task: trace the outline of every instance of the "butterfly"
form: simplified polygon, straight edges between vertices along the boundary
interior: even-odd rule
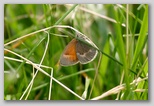
[[[86,43],[83,42],[75,38],[71,41],[68,44],[65,48],[60,58],[60,65],[63,66],[69,66],[74,65],[80,62],[82,64],[86,64],[94,60],[96,57],[98,53],[97,49],[98,49],[96,45],[87,37],[78,33],[77,32],[77,37],[80,38],[80,39],[85,41]],[[87,43],[89,44],[86,44]]]

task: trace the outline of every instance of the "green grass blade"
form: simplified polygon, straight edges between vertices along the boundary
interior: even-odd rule
[[[72,9],[69,9],[58,21],[54,24],[57,25],[70,13],[73,9],[74,11],[74,8],[79,4],[75,4],[75,5],[70,8]]]
[[[44,36],[41,40],[36,43],[36,47],[35,45],[33,48],[27,56],[26,58],[28,59],[32,54],[34,51],[42,42],[47,36]],[[24,65],[26,61],[24,60],[19,66],[16,71],[20,71],[18,70]]]
[[[142,52],[144,46],[147,41],[148,35],[147,37],[148,27],[148,5],[146,5],[146,7],[144,15],[142,24],[141,29],[139,35],[138,41],[136,47],[134,57],[132,63],[132,69],[134,70],[137,64],[137,61],[139,56]]]

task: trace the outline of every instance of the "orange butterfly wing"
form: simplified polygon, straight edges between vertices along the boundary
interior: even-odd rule
[[[76,54],[76,45],[78,41],[75,39],[73,39],[66,47],[64,50],[64,51],[61,56],[60,59],[60,65],[65,66],[73,65],[79,62]]]

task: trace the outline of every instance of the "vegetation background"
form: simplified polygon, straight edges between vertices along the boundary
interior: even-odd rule
[[[148,100],[148,4],[5,4],[4,7],[4,100],[82,100],[80,99],[93,100]],[[71,40],[75,34],[75,31],[71,28],[73,28],[81,32],[92,40],[100,50],[95,60],[85,65],[79,64],[67,67],[59,66],[58,62],[61,54],[66,46]]]

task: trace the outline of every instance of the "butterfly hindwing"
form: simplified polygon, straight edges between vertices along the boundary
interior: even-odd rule
[[[88,45],[80,41],[78,41],[76,45],[76,51],[77,57],[80,62],[80,63],[85,64],[90,62],[95,58],[97,54],[97,50],[91,46]]]

